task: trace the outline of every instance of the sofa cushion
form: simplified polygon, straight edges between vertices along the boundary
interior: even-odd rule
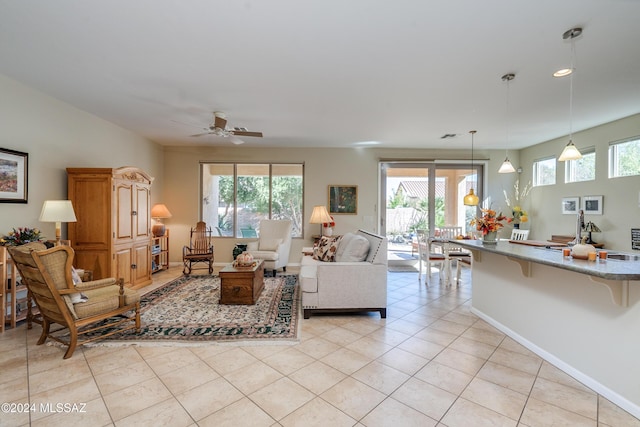
[[[338,249],[339,244],[343,236],[335,236],[331,237],[327,236],[322,236],[314,250],[313,258],[325,262],[335,262],[335,255]]]
[[[360,262],[365,260],[369,252],[370,244],[368,240],[365,237],[351,233],[347,233],[340,242],[335,258],[336,262]]]

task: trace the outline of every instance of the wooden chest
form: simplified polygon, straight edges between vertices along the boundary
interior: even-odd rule
[[[255,304],[264,286],[263,260],[257,260],[256,265],[252,267],[246,267],[236,268],[231,264],[226,266],[218,273],[221,280],[220,304]]]

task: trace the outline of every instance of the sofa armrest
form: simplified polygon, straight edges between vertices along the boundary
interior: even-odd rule
[[[326,308],[386,307],[387,297],[387,267],[383,264],[372,264],[368,262],[343,262],[338,263],[318,263],[317,268],[317,291],[319,307]]]

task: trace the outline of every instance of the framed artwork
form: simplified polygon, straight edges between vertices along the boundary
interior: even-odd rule
[[[329,214],[357,214],[357,186],[353,185],[329,185],[328,190],[328,198]]]
[[[565,197],[563,198],[562,199],[562,213],[565,214],[577,214],[579,209],[579,202],[580,198],[578,197]]]
[[[603,211],[603,196],[584,196],[582,199],[582,208],[585,214],[598,215],[602,215]]]
[[[12,150],[0,148],[0,203],[27,203],[28,175],[28,154]]]

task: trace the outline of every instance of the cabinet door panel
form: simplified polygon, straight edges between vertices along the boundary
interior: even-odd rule
[[[116,241],[129,240],[133,239],[133,223],[132,219],[133,203],[132,197],[133,185],[127,182],[118,182],[116,185],[116,208],[114,214],[116,215],[115,219],[116,237]]]
[[[145,244],[134,247],[134,256],[136,268],[132,270],[133,277],[133,284],[136,285],[142,282],[150,279],[150,258],[151,260],[150,251],[150,244]]]
[[[130,284],[132,281],[131,273],[132,271],[131,265],[133,260],[132,255],[132,247],[127,247],[117,248],[116,246],[114,256],[114,261],[112,277],[118,279],[123,278],[125,284]]]
[[[149,223],[150,207],[149,208],[150,200],[150,191],[148,187],[144,186],[137,186],[135,192],[136,202],[135,204],[137,213],[134,218],[136,225],[136,237],[150,237],[150,227]]]

